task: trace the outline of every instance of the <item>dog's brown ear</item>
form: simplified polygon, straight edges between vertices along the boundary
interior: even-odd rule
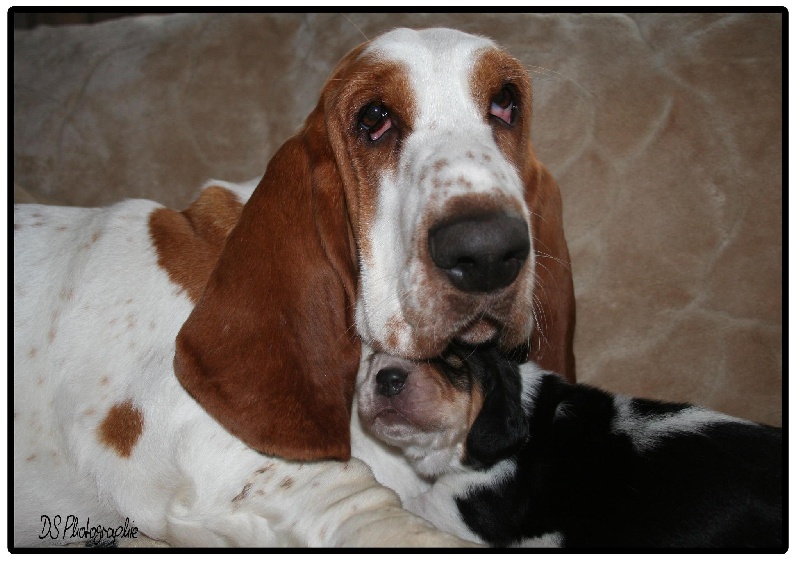
[[[563,229],[562,216],[562,202],[559,187],[552,175],[535,157],[530,147],[525,169],[526,201],[530,211],[536,264],[535,268],[536,282],[534,301],[536,320],[530,342],[530,358],[546,370],[560,374],[570,382],[575,383],[575,362],[573,350],[573,341],[575,321],[575,301],[570,258]]]
[[[350,454],[349,417],[361,345],[352,328],[356,275],[355,255],[343,191],[328,145],[318,142],[311,146],[306,140],[325,136],[319,108],[309,118],[305,130],[284,144],[271,160],[265,174],[228,237],[199,300],[176,338],[175,373],[186,390],[227,430],[258,451],[295,460],[348,459]]]

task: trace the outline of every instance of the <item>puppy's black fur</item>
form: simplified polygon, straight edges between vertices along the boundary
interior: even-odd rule
[[[547,534],[558,533],[564,547],[715,548],[786,548],[783,514],[783,446],[781,429],[731,419],[709,411],[701,425],[673,420],[681,424],[676,430],[648,434],[647,425],[685,416],[689,405],[635,399],[628,402],[626,414],[619,414],[612,394],[585,385],[570,385],[556,375],[543,375],[526,403],[520,400],[521,382],[519,366],[489,347],[456,351],[469,371],[484,389],[485,403],[469,434],[466,448],[473,466],[484,468],[507,458],[517,462],[513,474],[457,494],[457,505],[466,524],[485,541],[494,545],[509,545]],[[634,439],[629,426],[637,426]]]
[[[476,385],[481,388],[484,397],[483,406],[468,434],[466,442],[467,456],[465,463],[476,469],[486,468],[499,460],[515,454],[527,436],[527,419],[520,401],[522,388],[518,365],[505,357],[495,348],[469,346],[455,342],[450,345],[441,359],[437,360],[437,366],[454,386],[463,389]]]

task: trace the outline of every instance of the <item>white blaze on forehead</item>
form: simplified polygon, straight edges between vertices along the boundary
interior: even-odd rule
[[[437,28],[418,31],[407,29],[397,29],[378,38],[366,49],[364,53],[377,54],[382,58],[403,64],[406,68],[415,97],[415,130],[419,131],[424,126],[436,125],[441,117],[457,115],[464,119],[465,114],[482,121],[482,115],[471,96],[470,79],[478,50],[495,47],[491,40],[450,29]],[[445,118],[446,123],[453,124],[449,119]]]

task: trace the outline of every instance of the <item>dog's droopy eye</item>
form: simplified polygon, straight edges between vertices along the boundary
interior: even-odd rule
[[[370,103],[362,109],[359,115],[359,125],[360,129],[367,132],[371,141],[376,141],[382,137],[392,126],[392,121],[388,110],[381,103]]]
[[[517,109],[513,92],[509,86],[505,86],[491,99],[490,110],[490,115],[495,117],[508,125],[512,125],[515,121]]]

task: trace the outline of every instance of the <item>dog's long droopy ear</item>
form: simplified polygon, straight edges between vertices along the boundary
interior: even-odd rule
[[[504,358],[494,351],[476,352],[464,361],[472,366],[471,372],[477,378],[484,393],[483,403],[480,411],[469,431],[466,442],[467,463],[478,468],[487,467],[517,452],[521,443],[527,438],[527,419],[522,403],[522,385],[518,363]]]
[[[303,131],[283,145],[270,162],[262,180],[243,210],[239,221],[232,230],[199,301],[177,336],[174,366],[179,381],[198,403],[231,433],[258,451],[295,460],[348,459],[350,454],[349,417],[361,347],[352,326],[357,271],[353,239],[348,223],[345,198],[322,123],[322,112],[318,107],[310,116]]]
[[[536,264],[536,285],[534,295],[534,304],[536,319],[530,341],[530,360],[537,362],[545,370],[560,374],[569,382],[575,383],[575,362],[573,350],[573,341],[575,321],[575,301],[570,257],[563,230],[561,193],[551,173],[534,156],[533,149],[529,148],[525,173],[526,201],[530,211]]]

